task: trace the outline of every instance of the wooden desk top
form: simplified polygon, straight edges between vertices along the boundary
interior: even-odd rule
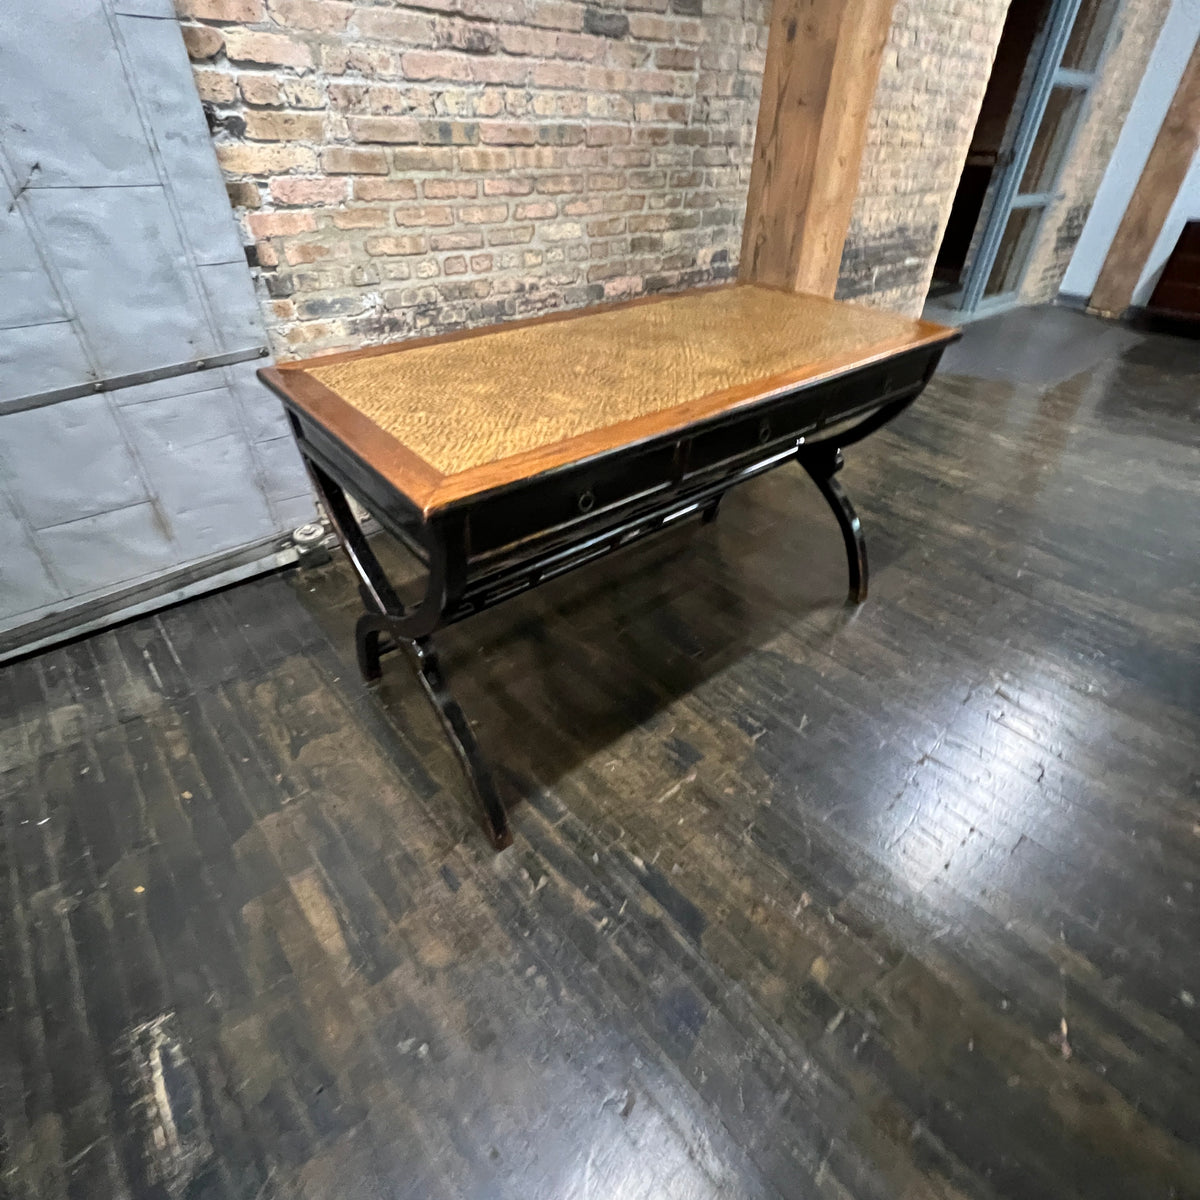
[[[259,372],[270,386],[309,415],[428,514],[458,500],[690,424],[907,350],[950,340],[954,330],[883,311],[751,285],[733,285],[650,298],[301,361]]]

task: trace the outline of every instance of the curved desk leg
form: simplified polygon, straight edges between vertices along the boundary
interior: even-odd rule
[[[500,850],[512,844],[512,838],[505,808],[497,792],[489,769],[479,750],[475,737],[462,710],[448,689],[436,650],[428,636],[410,641],[409,647],[416,665],[418,678],[439,716],[484,815],[485,827],[495,849]]]
[[[801,464],[816,484],[837,518],[842,534],[847,555],[849,574],[848,601],[858,604],[866,600],[868,592],[868,569],[866,545],[860,521],[850,500],[835,476],[842,467],[844,462],[840,448],[817,445],[800,451],[797,456]]]
[[[401,647],[409,650],[417,678],[438,715],[482,811],[484,828],[497,851],[513,843],[507,814],[465,715],[450,693],[430,636],[413,627],[411,614],[406,612],[352,513],[342,488],[314,462],[305,460],[342,545],[360,582],[360,591],[366,610],[357,621],[355,635],[357,661],[365,682],[372,683],[382,678],[381,655]],[[441,581],[434,579],[431,586],[440,587]]]

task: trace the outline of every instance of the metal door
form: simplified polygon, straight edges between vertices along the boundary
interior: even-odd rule
[[[961,307],[966,313],[978,313],[1006,307],[1014,302],[1047,209],[1058,198],[1055,191],[1106,47],[1118,0],[1054,0],[1027,92],[1028,98],[1013,131],[1007,165],[995,187],[988,220],[968,271]]]
[[[20,635],[94,613],[114,596],[143,597],[165,580],[198,579],[268,552],[313,512],[309,489],[279,406],[253,376],[267,351],[250,273],[228,202],[170,0],[24,0],[0,5],[0,650]]]

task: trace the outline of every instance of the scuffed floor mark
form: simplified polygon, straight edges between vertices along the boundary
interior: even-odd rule
[[[122,1038],[121,1053],[138,1125],[143,1137],[143,1163],[147,1182],[163,1187],[172,1198],[183,1196],[191,1182],[214,1156],[213,1146],[204,1122],[198,1078],[176,1030],[176,1014],[167,1013],[130,1029]]]

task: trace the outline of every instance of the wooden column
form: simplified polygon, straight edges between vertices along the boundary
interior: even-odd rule
[[[1194,48],[1145,166],[1106,257],[1089,302],[1089,308],[1105,315],[1119,316],[1130,306],[1134,290],[1200,143],[1200,45],[1199,41]]]
[[[868,118],[892,17],[894,0],[774,0],[743,236],[739,276],[744,280],[832,297],[857,186]]]

